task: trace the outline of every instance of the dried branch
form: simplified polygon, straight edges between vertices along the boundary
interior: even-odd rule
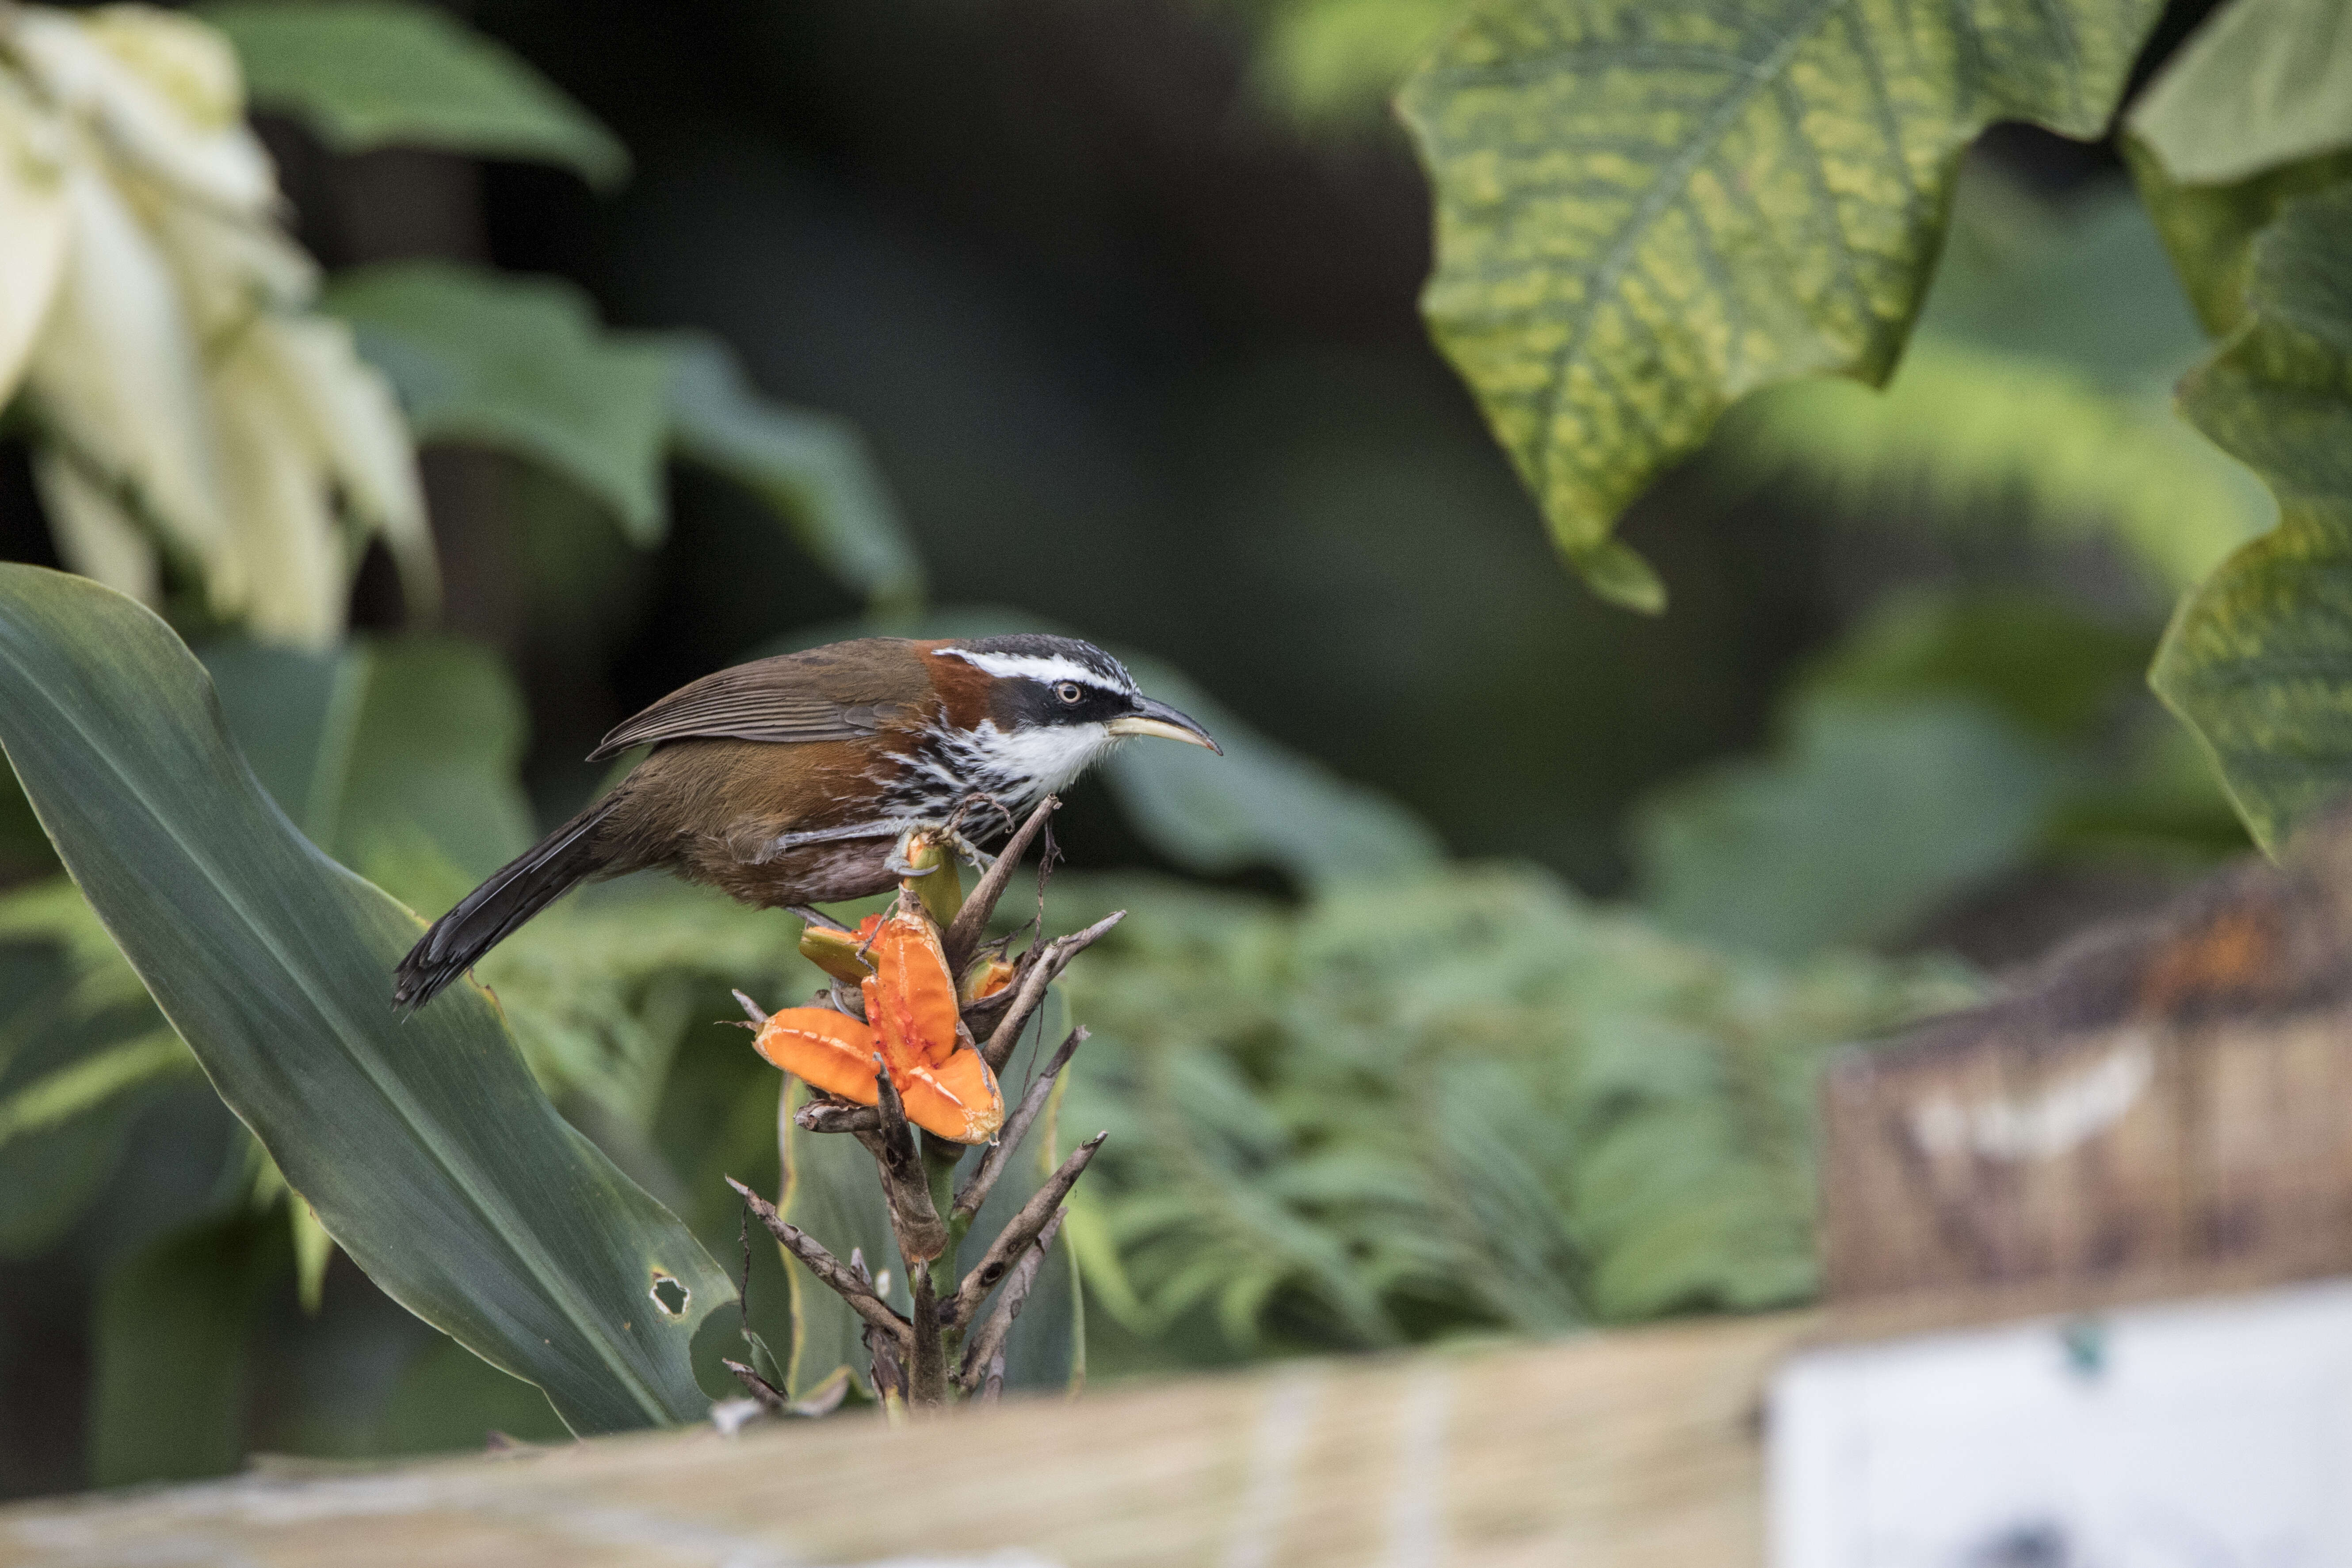
[[[784,1417],[816,1418],[831,1414],[845,1401],[850,1378],[846,1368],[838,1369],[804,1399],[793,1401],[748,1365],[723,1358],[722,1364],[741,1383],[752,1399],[768,1415]],[[730,1432],[741,1424],[740,1418],[722,1430]]]
[[[837,1293],[857,1315],[897,1342],[904,1342],[909,1324],[875,1293],[870,1283],[844,1265],[816,1240],[781,1217],[774,1207],[740,1183],[729,1176],[728,1182],[768,1230],[814,1277]]]
[[[1013,1326],[1032,1290],[1066,1216],[1066,1211],[1056,1210],[1023,1256],[1006,1281],[996,1308],[966,1352],[958,1380],[968,1393],[976,1391],[984,1381],[988,1384],[992,1400],[1001,1388],[1003,1373],[1003,1350]]]
[[[783,1392],[775,1388],[749,1365],[729,1359],[722,1358],[722,1363],[743,1386],[747,1394],[771,1415],[782,1416],[791,1412],[792,1403]]]
[[[879,1129],[856,1134],[877,1162],[898,1247],[912,1272],[941,1255],[948,1244],[948,1229],[931,1200],[927,1172],[904,1113],[903,1103],[887,1068],[877,1056]]]
[[[893,1395],[903,1402],[907,1393],[907,1382],[900,1353],[907,1346],[889,1334],[879,1333],[869,1324],[861,1332],[862,1342],[869,1355],[869,1375],[876,1398],[886,1401]],[[861,1249],[854,1247],[850,1255],[849,1268],[870,1289],[874,1289],[873,1278],[864,1259]]]
[[[770,1015],[742,991],[739,989],[730,992],[754,1027],[764,1026]]]
[[[1012,837],[975,886],[942,938],[950,973],[960,975],[979,946],[995,906],[1029,847],[1060,803],[1056,795],[1045,795]]]
[[[969,1223],[986,1199],[996,1182],[1013,1159],[1051,1092],[1057,1077],[1089,1034],[1083,1026],[1073,1029],[1043,1068],[961,1191],[955,1195],[950,1219]]]
[[[990,1245],[978,1264],[964,1278],[945,1320],[951,1324],[970,1324],[989,1293],[1050,1221],[1061,1203],[1108,1134],[1105,1131],[1081,1144],[1043,1184]]]
[[[881,1125],[878,1108],[848,1104],[829,1099],[822,1100],[813,1099],[802,1106],[793,1115],[794,1123],[804,1131],[819,1133],[864,1132],[877,1131]]]
[[[1043,954],[1028,970],[1018,989],[1015,1001],[992,1034],[982,1053],[992,1071],[1001,1075],[1031,1014],[1043,999],[1049,985],[1077,954],[1103,936],[1126,917],[1121,910],[1086,928],[1043,944]]]
[[[852,929],[812,906],[796,904],[785,906],[787,912],[802,919],[804,923],[836,931],[845,931]]]
[[[940,1306],[928,1268],[910,1268],[913,1309],[911,1360],[908,1401],[911,1406],[944,1405],[948,1392],[945,1351],[941,1337]]]
[[[905,1348],[870,1331],[865,1336],[866,1347],[870,1353],[869,1376],[877,1399],[894,1395],[903,1401],[908,1396],[908,1378],[898,1352]]]

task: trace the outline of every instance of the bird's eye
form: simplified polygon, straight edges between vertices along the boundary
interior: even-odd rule
[[[1084,694],[1080,686],[1074,682],[1065,681],[1055,687],[1055,694],[1064,703],[1075,704],[1080,701]]]

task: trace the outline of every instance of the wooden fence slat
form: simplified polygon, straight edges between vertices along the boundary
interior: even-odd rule
[[[2050,1283],[2089,1301],[2134,1277],[2223,1275],[2266,1284],[2352,1271],[2352,815],[2336,816],[2298,843],[2282,867],[2250,860],[2210,878],[2149,919],[2102,931],[2062,951],[2002,998],[1922,1027],[1893,1047],[1852,1050],[1834,1063],[1823,1084],[1823,1241],[1828,1300],[1841,1308],[1910,1295],[1969,1297]]]
[[[0,1567],[89,1568],[131,1563],[354,1568],[762,1568],[928,1559],[1006,1568],[1034,1559],[1064,1568],[1754,1568],[1762,1556],[1760,1400],[1770,1370],[1815,1327],[1811,1314],[1786,1314],[1593,1335],[1573,1341],[1300,1363],[1240,1375],[1107,1388],[1073,1401],[1029,1399],[895,1429],[864,1415],[751,1429],[730,1439],[708,1430],[602,1439],[571,1447],[321,1474],[283,1466],[213,1483],[0,1507]]]

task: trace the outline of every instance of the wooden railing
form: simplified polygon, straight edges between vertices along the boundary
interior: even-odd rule
[[[0,1508],[0,1564],[196,1564],[599,1568],[607,1564],[759,1568],[917,1560],[929,1568],[1141,1568],[1164,1564],[1202,1568],[1752,1568],[1762,1562],[1762,1395],[1770,1370],[1816,1320],[1786,1314],[1585,1336],[1567,1341],[1286,1365],[1245,1374],[1097,1389],[1076,1400],[1031,1398],[892,1428],[875,1416],[628,1437],[363,1469],[270,1462],[222,1482]]]

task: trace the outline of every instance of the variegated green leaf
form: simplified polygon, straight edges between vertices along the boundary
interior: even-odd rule
[[[1663,606],[1664,584],[1612,532],[1619,515],[1666,467],[1696,449],[1727,404],[1759,386],[1823,372],[1882,383],[1895,363],[1932,270],[1962,149],[1994,120],[2027,120],[2080,138],[2101,133],[2158,4],[2149,0],[1752,0],[1735,5],[1677,0],[1490,0],[1445,40],[1400,98],[1437,193],[1437,268],[1423,301],[1438,342],[1477,394],[1491,425],[1547,513],[1557,542],[1603,596],[1639,609]]]
[[[2352,784],[2352,183],[2289,202],[2252,247],[2241,332],[2181,386],[2182,412],[2210,437],[2264,478],[2281,504],[2278,528],[2243,547],[2179,607],[2150,677],[2158,691],[2210,748],[2241,813],[2263,847],[2273,850],[2298,822]]]

